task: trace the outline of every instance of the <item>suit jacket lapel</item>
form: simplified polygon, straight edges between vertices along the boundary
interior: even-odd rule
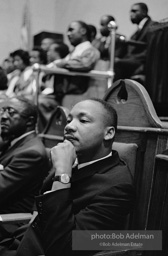
[[[24,143],[32,138],[34,138],[36,135],[36,133],[32,133],[32,134],[27,135],[29,136],[24,137],[18,141],[12,146],[11,146],[8,148],[7,149],[4,153],[3,151],[0,157],[0,162],[2,162],[6,156],[7,154],[8,156],[12,153],[13,154],[16,148],[17,150],[18,146],[22,144],[23,143]]]
[[[109,168],[111,168],[119,163],[119,157],[117,152],[115,151],[111,151],[113,152],[112,156],[96,162],[80,169],[73,172],[72,178],[72,182],[74,182],[87,177],[94,175],[96,173],[102,173],[106,172]]]
[[[143,40],[143,38],[146,33],[147,28],[148,30],[149,25],[151,22],[151,18],[148,18],[148,19],[142,28],[143,29],[138,30],[133,34],[131,38],[132,40],[141,41],[142,38]]]
[[[138,39],[139,41],[143,40],[143,39],[146,34],[148,29],[151,22],[151,21],[150,17],[146,22],[143,27],[140,31],[139,36],[138,34]]]

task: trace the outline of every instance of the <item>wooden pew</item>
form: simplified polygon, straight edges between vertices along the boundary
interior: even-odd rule
[[[168,254],[168,245],[167,241],[168,233],[168,150],[167,150],[161,154],[157,154],[155,157],[155,162],[154,175],[152,187],[151,192],[151,198],[150,202],[148,218],[147,223],[147,230],[162,230],[162,251],[154,251],[148,252],[144,252],[144,256],[167,256]]]
[[[135,143],[138,145],[138,149],[136,167],[135,174],[136,198],[136,205],[130,227],[132,229],[139,230],[143,230],[147,228],[148,224],[150,204],[151,200],[152,186],[154,177],[155,161],[156,154],[160,154],[167,148],[168,138],[168,126],[160,121],[156,114],[155,110],[148,94],[144,87],[137,82],[127,79],[116,81],[113,85],[107,92],[104,98],[106,101],[111,103],[118,113],[118,129],[115,140],[116,142]]]
[[[44,144],[46,148],[51,148],[55,146],[58,142],[62,142],[64,137],[64,128],[66,124],[67,120],[67,117],[69,113],[69,111],[67,108],[60,106],[58,106],[53,113],[46,127],[43,132],[39,134],[39,136]]]

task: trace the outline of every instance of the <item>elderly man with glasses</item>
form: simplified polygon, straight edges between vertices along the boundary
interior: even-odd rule
[[[33,211],[35,196],[37,196],[42,185],[43,180],[49,169],[49,162],[44,145],[42,143],[38,137],[35,130],[38,114],[36,106],[31,102],[26,99],[19,97],[13,97],[15,98],[5,99],[0,102],[0,120],[1,136],[3,145],[0,157],[0,214],[8,213],[29,212]],[[2,233],[0,229],[0,239],[4,238],[4,236],[9,235],[6,230]]]

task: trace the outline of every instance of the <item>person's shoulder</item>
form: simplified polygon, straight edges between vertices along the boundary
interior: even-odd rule
[[[36,154],[41,154],[42,152],[42,155],[45,151],[45,147],[38,135],[34,132],[35,133],[32,133],[24,137],[17,142],[15,147],[21,152],[25,152],[23,153],[29,152],[33,154],[36,152],[38,153]]]
[[[117,151],[113,151],[113,153],[109,160],[111,160],[111,167],[109,169],[108,173],[109,177],[113,178],[114,179],[120,183],[128,183],[132,184],[133,178],[130,170],[126,162],[121,158],[119,156]]]
[[[98,59],[100,56],[100,52],[94,45],[90,44],[90,49],[89,50],[93,52],[97,57]]]
[[[148,27],[152,26],[156,24],[158,24],[158,22],[154,20],[149,16],[148,19],[147,19],[145,24],[143,25],[146,26],[144,25],[148,26]]]

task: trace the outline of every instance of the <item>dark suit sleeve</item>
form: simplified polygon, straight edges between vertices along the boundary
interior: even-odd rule
[[[41,155],[37,152],[39,151],[27,150],[26,149],[21,152],[21,151],[18,153],[14,151],[13,153],[13,157],[9,163],[5,166],[4,170],[0,171],[0,205],[10,199],[11,195],[13,197],[17,191],[21,191],[26,189],[27,186],[31,186],[33,184],[28,182],[32,181],[33,183],[33,177],[37,178],[36,174],[41,172],[39,171],[44,169],[43,168],[44,164],[45,166],[45,162]]]
[[[117,186],[101,192],[100,194],[95,196],[88,205],[84,207],[78,213],[74,214],[70,188],[49,193],[44,195],[37,198],[37,204],[39,215],[37,220],[33,224],[36,231],[38,231],[41,236],[42,242],[45,252],[45,256],[54,256],[56,251],[58,253],[55,255],[70,255],[72,240],[72,230],[96,230],[123,229],[123,224],[125,221],[125,217],[129,211],[131,207],[132,203],[132,196],[133,192],[131,186],[127,184],[118,184]]]

